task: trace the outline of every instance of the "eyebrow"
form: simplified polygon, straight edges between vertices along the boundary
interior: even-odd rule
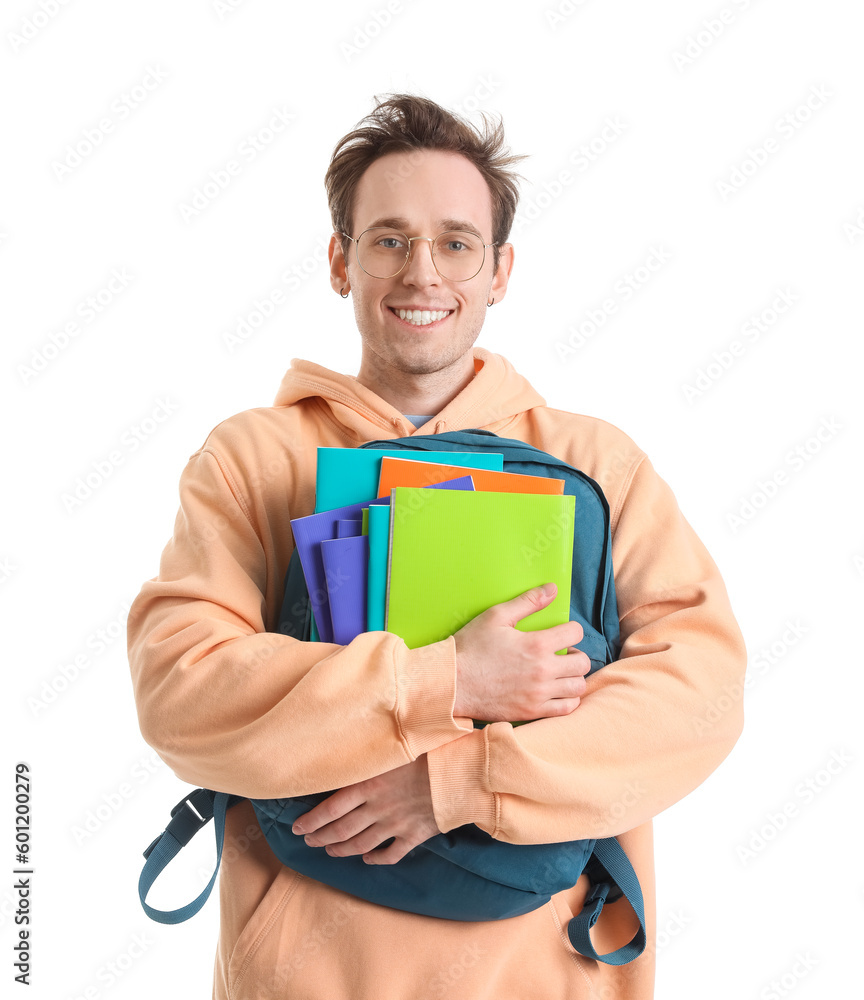
[[[437,222],[440,232],[455,230],[470,232],[482,238],[479,228],[469,221],[456,219],[442,219]],[[409,221],[403,217],[387,217],[377,218],[365,228],[387,227],[399,229],[404,231],[411,227]]]

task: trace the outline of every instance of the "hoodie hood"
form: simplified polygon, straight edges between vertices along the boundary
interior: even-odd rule
[[[355,376],[339,374],[309,361],[294,358],[282,381],[274,402],[274,406],[288,406],[307,399],[315,399],[328,408],[334,419],[359,441],[477,428],[483,428],[500,434],[527,410],[546,402],[504,357],[482,348],[473,348],[475,378],[436,415],[417,429],[392,405],[358,382]]]

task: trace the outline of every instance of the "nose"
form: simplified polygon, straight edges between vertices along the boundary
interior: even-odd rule
[[[409,256],[402,273],[403,280],[410,284],[438,284],[441,279],[434,262],[432,251],[433,239],[425,238],[413,238],[409,245]]]

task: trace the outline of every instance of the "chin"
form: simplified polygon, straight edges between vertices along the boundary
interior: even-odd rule
[[[420,347],[415,351],[400,352],[393,360],[394,365],[407,373],[416,374],[431,374],[447,368],[460,361],[465,356],[466,350],[456,349],[450,345],[435,347],[430,345]],[[466,349],[470,352],[471,346]]]
[[[432,375],[457,364],[465,358],[466,354],[471,355],[474,339],[465,339],[457,343],[452,340],[435,343],[431,341],[425,343],[419,338],[406,341],[401,338],[392,341],[377,339],[377,345],[374,340],[364,338],[364,350],[368,353],[374,367],[380,368],[381,364],[390,370],[401,372],[408,376]],[[377,362],[371,358],[377,358]]]
[[[401,358],[393,359],[392,366],[407,374],[416,375],[434,374],[447,366],[452,362],[439,356],[425,359],[407,358]]]

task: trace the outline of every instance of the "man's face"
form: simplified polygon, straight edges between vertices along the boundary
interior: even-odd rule
[[[431,258],[431,242],[415,240],[409,262],[395,277],[384,279],[368,276],[358,265],[353,243],[345,262],[338,237],[331,239],[331,285],[337,291],[350,289],[354,302],[355,318],[363,343],[363,367],[372,367],[381,374],[389,370],[412,374],[434,373],[469,357],[481,329],[489,302],[503,298],[512,264],[512,248],[506,244],[493,278],[493,249],[488,247],[484,264],[477,276],[464,281],[451,281],[440,277]],[[367,228],[385,225],[400,229],[407,237],[433,237],[455,228],[476,232],[486,244],[492,243],[492,211],[490,190],[480,171],[461,154],[434,150],[387,154],[374,162],[363,174],[357,187],[352,236],[356,238]],[[399,317],[397,310],[446,311],[446,317],[419,326]]]

